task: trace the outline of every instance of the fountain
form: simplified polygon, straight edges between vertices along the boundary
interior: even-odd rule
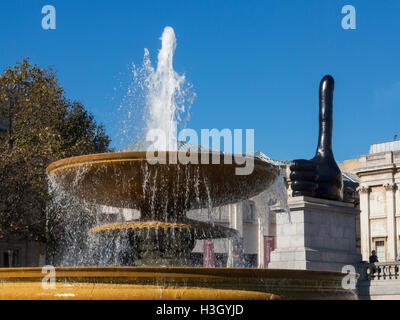
[[[211,163],[216,153],[207,153],[209,164],[201,164],[199,159],[198,164],[189,163],[184,165],[180,164],[149,164],[152,160],[143,152],[121,152],[82,156],[62,160],[52,163],[47,169],[48,174],[65,190],[70,190],[74,195],[84,197],[95,203],[110,206],[122,206],[139,210],[141,214],[140,219],[126,222],[105,224],[93,228],[89,231],[107,237],[124,230],[131,249],[136,257],[135,265],[157,266],[161,265],[172,266],[188,266],[188,256],[193,249],[197,239],[211,239],[235,236],[236,230],[186,218],[186,211],[209,206],[210,194],[212,194],[213,206],[219,206],[249,198],[266,189],[276,178],[278,174],[277,168],[260,160],[255,160],[253,173],[247,176],[234,174],[237,165],[225,163],[224,153],[218,154],[220,164]],[[178,151],[159,151],[168,158],[179,153]],[[204,157],[204,153],[195,153],[196,158]],[[185,152],[186,155],[193,157],[193,152]],[[78,174],[78,183],[74,183]]]
[[[121,152],[80,156],[57,161],[47,166],[47,172],[51,180],[74,197],[83,198],[92,203],[101,205],[137,209],[141,218],[129,221],[99,224],[88,231],[94,236],[108,238],[125,237],[134,258],[131,267],[55,267],[56,284],[53,288],[47,289],[42,282],[44,276],[40,268],[0,269],[1,286],[0,298],[13,299],[333,299],[342,298],[351,299],[355,297],[352,290],[343,289],[341,284],[343,275],[335,272],[233,268],[196,268],[191,266],[190,255],[196,240],[235,237],[236,230],[211,223],[187,218],[186,214],[189,210],[215,207],[237,202],[255,196],[268,188],[278,178],[278,168],[267,162],[254,158],[254,171],[248,175],[237,175],[235,170],[244,165],[247,156],[243,155],[230,162],[224,153],[174,150],[174,127],[169,125],[175,118],[176,107],[174,96],[184,80],[175,74],[172,67],[172,58],[176,43],[172,28],[167,27],[164,32],[157,70],[150,73],[152,77],[148,100],[152,107],[149,113],[148,130],[161,127],[167,132],[168,143],[154,152],[152,157],[145,151]],[[182,155],[198,160],[186,163],[178,161]],[[167,160],[163,162],[153,161],[157,158]]]

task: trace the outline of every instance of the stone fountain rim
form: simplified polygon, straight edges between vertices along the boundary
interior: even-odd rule
[[[294,270],[235,268],[203,268],[181,267],[55,267],[55,285],[53,289],[43,287],[43,280],[47,273],[37,266],[31,268],[14,268],[0,269],[0,281],[2,285],[0,292],[0,299],[33,300],[57,300],[61,299],[98,300],[110,299],[147,300],[252,300],[289,299],[309,300],[334,299],[358,299],[355,290],[343,289],[342,280],[345,275],[341,273],[328,271]]]
[[[73,166],[81,164],[85,164],[110,161],[142,161],[148,159],[147,154],[148,151],[130,151],[128,152],[121,152],[99,153],[90,154],[65,158],[53,162],[47,166],[46,171],[49,174],[62,167],[69,166]],[[164,154],[168,155],[172,153],[181,154],[185,153],[188,156],[194,154],[198,155],[198,156],[203,154],[218,155],[223,159],[224,156],[235,156],[235,159],[240,159],[242,160],[248,158],[253,160],[255,166],[262,166],[266,170],[275,171],[276,175],[278,175],[279,171],[278,167],[270,163],[257,158],[245,155],[235,155],[212,151],[213,152],[183,151],[154,151],[156,155]],[[223,162],[219,164],[209,164],[212,165],[235,165],[234,163],[230,164],[226,164]],[[179,165],[177,164],[172,164],[166,163],[169,165]]]
[[[167,277],[175,277],[178,275],[189,277],[197,277],[199,276],[215,278],[254,278],[259,279],[264,278],[278,279],[276,278],[310,280],[324,280],[328,281],[342,279],[346,274],[336,271],[310,270],[284,269],[248,268],[217,268],[195,267],[119,267],[108,266],[99,267],[92,266],[90,267],[54,267],[58,278],[73,277],[79,278],[88,273],[84,277],[90,277],[107,278],[111,276],[116,277],[124,278],[131,276],[153,277],[157,274],[158,278],[162,274]],[[0,280],[14,278],[12,277],[27,278],[36,277],[42,279],[43,275],[41,267],[25,267],[21,268],[0,268]]]

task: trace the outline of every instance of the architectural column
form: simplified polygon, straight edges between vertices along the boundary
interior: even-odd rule
[[[228,227],[235,229],[239,231],[241,238],[243,235],[243,216],[242,203],[238,203],[240,204],[233,204],[229,205],[230,222],[230,226]],[[241,206],[240,207],[240,208],[237,207]]]
[[[361,186],[357,188],[360,198],[360,225],[361,243],[361,247],[362,259],[365,261],[369,261],[369,257],[371,253],[370,225],[370,214],[369,210],[370,210],[369,196],[370,188],[365,186]]]
[[[242,239],[243,235],[243,214],[242,203],[237,203],[239,204],[232,204],[228,206],[229,214],[229,227],[235,229],[239,231],[239,235]],[[239,239],[233,239],[228,241],[228,259],[227,263],[228,267],[233,267],[233,241],[237,240]]]
[[[395,191],[395,220],[396,234],[397,252],[399,255],[400,251],[400,224],[399,226],[400,220],[400,191],[399,184],[397,184],[397,187]]]
[[[264,263],[264,228],[262,220],[260,217],[257,217],[257,221],[258,241],[258,264],[258,268],[265,268]]]
[[[389,261],[395,261],[397,256],[396,226],[395,209],[395,195],[396,185],[392,183],[385,183],[384,187],[386,191],[387,219],[387,257]]]

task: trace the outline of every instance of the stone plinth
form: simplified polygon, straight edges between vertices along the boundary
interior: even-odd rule
[[[271,261],[267,268],[288,269],[340,271],[344,265],[353,265],[361,262],[361,256],[356,249],[356,217],[359,213],[359,210],[353,207],[352,204],[309,197],[295,197],[289,199],[290,216],[285,214],[277,213],[276,220],[276,248],[271,254]]]

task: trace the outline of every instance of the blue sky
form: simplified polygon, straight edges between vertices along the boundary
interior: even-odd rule
[[[191,119],[188,126],[200,132],[200,128],[255,128],[255,147],[275,159],[311,158],[315,152],[318,130],[318,87],[320,79],[326,74],[332,74],[336,81],[334,104],[334,151],[337,162],[368,153],[369,144],[393,139],[395,134],[400,135],[400,42],[397,37],[400,27],[400,2],[387,0],[383,2],[369,0],[329,1],[312,0],[240,1],[214,0],[181,1],[65,0],[16,0],[0,2],[0,69],[13,64],[24,57],[41,66],[54,68],[69,98],[82,101],[95,116],[96,120],[105,124],[107,132],[114,139],[120,125],[116,112],[119,92],[115,93],[121,73],[126,74],[130,63],[142,61],[144,47],[148,48],[154,63],[161,44],[159,40],[164,27],[168,25],[175,29],[178,45],[174,60],[175,69],[186,76],[193,85],[197,96],[191,110]],[[57,13],[57,30],[43,30],[41,26],[41,8],[48,4],[55,6]],[[341,8],[350,3],[356,8],[357,30],[343,30]]]

